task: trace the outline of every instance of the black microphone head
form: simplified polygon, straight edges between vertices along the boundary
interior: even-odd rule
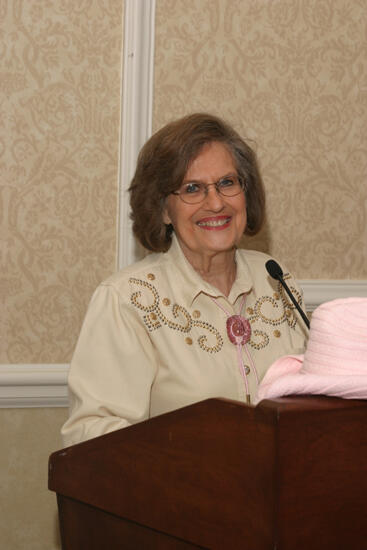
[[[275,260],[271,259],[266,262],[265,266],[268,272],[271,277],[278,280],[278,279],[282,278],[283,274],[283,272],[280,266]]]

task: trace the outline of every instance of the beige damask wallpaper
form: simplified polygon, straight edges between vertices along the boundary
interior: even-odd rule
[[[242,135],[254,143],[261,163],[268,199],[268,219],[264,232],[250,245],[269,250],[292,270],[298,278],[351,279],[367,279],[367,12],[365,0],[157,0],[154,125],[156,129],[169,120],[192,111],[211,111],[228,119]]]
[[[0,317],[0,363],[63,363],[69,361],[90,295],[99,281],[115,270],[116,229],[122,48],[122,2],[118,0],[57,0],[53,2],[45,0],[2,0],[0,6],[0,295],[3,313]]]
[[[257,148],[268,195],[268,218],[263,233],[248,245],[268,250],[288,265],[298,278],[341,278],[362,279],[367,277],[367,138],[367,13],[364,0],[157,0],[154,105],[154,128],[158,128],[168,120],[194,110],[208,110],[226,117]],[[59,0],[52,2],[45,0],[3,0],[0,5],[0,297],[4,314],[0,316],[0,361],[4,363],[60,363],[69,362],[90,295],[98,282],[116,269],[117,192],[121,78],[122,4],[121,0]]]

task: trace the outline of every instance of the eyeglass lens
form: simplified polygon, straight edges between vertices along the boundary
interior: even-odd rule
[[[243,187],[237,176],[230,176],[219,179],[216,183],[207,184],[200,182],[188,182],[184,184],[176,194],[178,194],[183,201],[191,204],[203,201],[208,193],[210,186],[215,186],[217,192],[224,196],[234,196],[238,194],[242,191]]]

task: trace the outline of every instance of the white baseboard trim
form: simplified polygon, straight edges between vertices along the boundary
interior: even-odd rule
[[[67,377],[69,364],[2,364],[0,368],[0,408],[23,408],[46,407],[68,407]],[[298,282],[304,292],[305,301],[308,311],[312,312],[321,303],[335,299],[356,296],[367,297],[367,280],[352,281],[334,280],[303,280]]]

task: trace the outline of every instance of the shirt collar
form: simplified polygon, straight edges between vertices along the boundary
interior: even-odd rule
[[[174,232],[172,235],[172,242],[170,248],[166,254],[172,262],[177,276],[177,266],[180,274],[181,293],[186,303],[191,306],[201,293],[203,293],[216,298],[224,295],[219,290],[208,283],[197,273],[185,257],[178,240]],[[227,299],[230,303],[234,304],[238,297],[242,294],[247,293],[252,289],[253,283],[244,255],[237,250],[235,258],[237,266],[236,278],[233,284],[229,295]]]

